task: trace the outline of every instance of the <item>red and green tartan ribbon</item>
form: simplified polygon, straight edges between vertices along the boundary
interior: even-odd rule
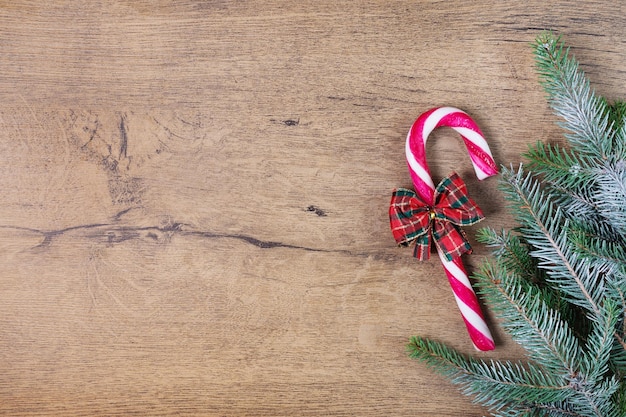
[[[392,233],[399,245],[408,246],[415,243],[414,256],[420,260],[427,260],[430,254],[431,238],[442,251],[447,259],[451,261],[465,253],[471,253],[471,247],[465,235],[459,226],[469,226],[483,220],[484,216],[481,210],[468,194],[466,185],[458,174],[453,173],[448,177],[443,179],[435,189],[434,205],[430,206],[423,202],[415,192],[409,189],[399,188],[393,191],[389,212]]]

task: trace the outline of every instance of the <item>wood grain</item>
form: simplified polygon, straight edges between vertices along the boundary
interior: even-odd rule
[[[483,129],[499,163],[516,165],[530,142],[562,140],[534,72],[530,43],[545,28],[563,34],[599,92],[613,98],[626,96],[623,9],[612,2],[487,2],[433,1],[403,2],[188,1],[40,2],[0,1],[0,332],[0,412],[5,415],[187,415],[480,416],[486,412],[422,364],[408,359],[404,348],[410,334],[429,336],[481,358],[523,359],[523,351],[506,337],[488,312],[499,346],[493,353],[474,353],[438,262],[418,264],[406,250],[396,248],[388,228],[387,205],[392,188],[411,185],[402,155],[405,133],[418,114],[436,105],[453,105],[467,110]],[[494,180],[476,181],[466,154],[452,130],[437,130],[427,143],[434,178],[457,169],[488,218],[481,226],[513,226]],[[471,271],[488,252],[478,244],[467,263]]]

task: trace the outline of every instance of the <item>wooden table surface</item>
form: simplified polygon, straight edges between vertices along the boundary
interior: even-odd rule
[[[339,2],[331,1],[128,1],[94,2],[10,0],[0,2],[0,412],[4,415],[377,416],[480,416],[486,412],[425,366],[408,358],[404,349],[411,334],[428,336],[482,358],[521,359],[524,352],[503,333],[492,313],[486,312],[499,346],[491,353],[474,352],[438,260],[418,264],[408,249],[397,248],[389,230],[387,209],[392,188],[411,185],[403,157],[407,129],[419,114],[434,106],[449,105],[465,109],[481,126],[499,164],[518,164],[526,147],[537,140],[560,141],[562,136],[538,83],[530,43],[546,28],[563,35],[599,94],[626,98],[624,9],[613,2],[371,1]],[[513,227],[495,179],[477,182],[462,142],[451,129],[437,129],[428,142],[429,161],[436,180],[457,169],[487,216],[481,226]],[[475,242],[474,254],[465,258],[469,270],[475,269],[489,252]]]

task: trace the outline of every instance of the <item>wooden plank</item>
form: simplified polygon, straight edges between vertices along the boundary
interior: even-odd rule
[[[532,0],[519,5],[485,2],[318,2],[120,1],[105,3],[0,1],[0,161],[0,386],[0,413],[8,415],[370,415],[477,416],[486,413],[445,380],[404,354],[408,336],[421,333],[483,358],[523,358],[523,351],[506,337],[488,312],[499,348],[493,353],[474,353],[438,262],[417,263],[406,250],[396,248],[388,228],[387,206],[392,188],[411,185],[402,154],[406,131],[418,114],[436,105],[453,105],[467,110],[483,128],[498,162],[517,164],[528,144],[538,140],[559,141],[560,137],[534,73],[530,44],[543,28],[562,32],[600,93],[624,97],[622,23],[609,2],[587,2],[576,9]],[[427,143],[434,178],[457,169],[488,218],[482,225],[512,226],[494,179],[478,182],[458,138],[450,130],[437,130]],[[478,244],[467,262],[471,271],[488,252]]]

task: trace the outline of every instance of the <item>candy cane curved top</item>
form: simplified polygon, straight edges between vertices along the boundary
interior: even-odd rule
[[[497,173],[497,168],[488,145],[478,125],[472,120],[468,114],[454,107],[441,107],[432,109],[419,116],[412,126],[407,136],[406,145],[406,156],[410,173],[418,194],[429,204],[433,204],[435,186],[432,180],[426,158],[425,145],[429,135],[435,128],[445,126],[451,127],[460,134],[468,150],[476,174],[479,180],[484,179]]]

